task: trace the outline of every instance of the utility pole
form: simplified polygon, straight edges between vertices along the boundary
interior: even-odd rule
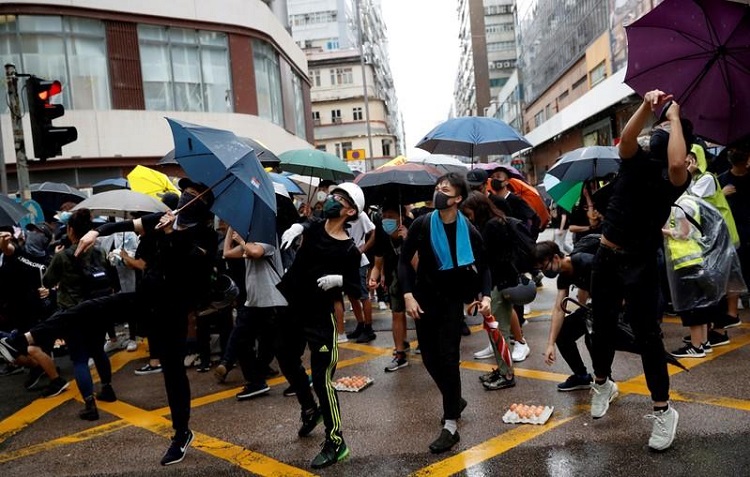
[[[22,119],[17,84],[18,80],[15,65],[6,63],[5,68],[10,111],[16,156],[16,167],[18,184],[18,188],[21,194],[21,201],[31,200],[30,184],[24,139]]]
[[[4,153],[2,133],[2,129],[0,126],[0,193],[7,196],[8,194],[7,172],[6,167],[6,163]],[[0,124],[2,122],[0,118]]]
[[[362,72],[363,92],[365,116],[369,148],[368,153],[368,164],[369,170],[374,170],[373,150],[371,130],[370,120],[367,81],[367,75],[365,67],[362,21],[360,7],[360,0],[355,0],[356,19],[357,23],[360,59],[360,63]]]

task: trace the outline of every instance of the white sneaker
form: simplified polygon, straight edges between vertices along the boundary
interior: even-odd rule
[[[524,304],[523,311],[524,315],[527,315],[531,313],[531,308],[529,304],[525,305]]]
[[[188,354],[184,359],[184,366],[188,368],[197,365],[198,360],[198,356],[197,352],[192,354]]]
[[[652,414],[644,416],[647,419],[651,419],[654,421],[651,435],[648,444],[651,449],[658,451],[663,451],[670,447],[675,437],[679,416],[678,412],[670,405],[666,411],[657,411]]]
[[[485,359],[489,358],[494,357],[494,352],[491,346],[492,345],[490,345],[485,348],[481,350],[476,352],[473,355],[475,360],[476,359]]]
[[[89,368],[93,368],[95,367],[95,363],[93,359],[94,358],[89,358],[87,363]]]
[[[103,348],[105,353],[108,353],[116,350],[123,349],[123,344],[122,342],[119,338],[115,341],[107,340]]]
[[[517,341],[513,347],[512,356],[512,362],[521,362],[525,360],[529,355],[531,351],[527,343],[524,343]]]
[[[385,302],[381,301],[379,303],[378,301],[378,306],[379,310],[386,310],[388,308]]]
[[[603,417],[606,413],[609,407],[609,405],[619,394],[618,386],[608,378],[603,384],[599,385],[594,381],[591,387],[591,416],[595,419]]]
[[[346,335],[346,333],[342,333],[337,335],[337,342],[340,343],[345,343],[349,341],[349,340]]]
[[[131,352],[133,352],[137,350],[138,346],[137,341],[133,340],[127,340],[126,343],[126,351]]]

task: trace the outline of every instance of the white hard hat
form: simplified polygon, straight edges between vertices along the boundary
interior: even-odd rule
[[[361,188],[357,185],[353,183],[347,182],[335,186],[332,188],[331,193],[337,190],[340,190],[344,192],[352,199],[357,210],[358,214],[363,212],[365,205],[365,200],[363,192]]]

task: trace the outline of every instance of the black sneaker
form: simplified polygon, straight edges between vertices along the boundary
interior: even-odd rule
[[[713,350],[710,342],[709,341],[705,341],[701,346],[705,354],[713,353]]]
[[[406,358],[404,353],[400,353],[394,357],[389,365],[385,367],[385,372],[394,372],[398,370],[408,366],[410,364]]]
[[[10,333],[10,335],[1,339],[0,340],[0,353],[7,362],[10,363],[14,362],[16,358],[22,354],[19,343],[18,332],[15,330]]]
[[[269,392],[270,388],[264,381],[263,383],[253,384],[248,383],[244,386],[243,390],[236,395],[236,399],[239,401],[246,400]]]
[[[404,341],[404,347],[403,349],[405,353],[409,353],[411,350],[410,342],[408,341]]]
[[[165,466],[181,462],[185,457],[187,450],[194,438],[193,432],[189,430],[184,432],[178,432],[173,436],[171,444],[161,460],[161,465]]]
[[[590,389],[593,381],[591,374],[579,375],[575,375],[575,374],[568,377],[565,382],[557,384],[557,391],[565,392],[577,390]]]
[[[483,387],[488,390],[496,390],[514,387],[516,383],[514,376],[509,379],[501,375],[496,380],[482,383]]]
[[[298,432],[298,436],[305,437],[309,435],[314,429],[322,420],[322,414],[319,408],[318,407],[301,412],[301,417],[302,424]]]
[[[494,381],[500,377],[500,374],[499,369],[495,368],[490,372],[479,376],[479,381],[483,383],[488,382]]]
[[[442,429],[439,437],[428,446],[431,452],[436,454],[444,452],[449,450],[456,444],[460,441],[460,437],[457,431],[454,435],[446,429]]]
[[[708,341],[712,348],[715,347],[722,346],[730,344],[730,341],[727,333],[721,333],[713,329],[708,331]]]
[[[69,387],[69,382],[66,381],[59,376],[50,382],[47,387],[43,390],[42,394],[43,398],[57,396]]]
[[[718,319],[714,323],[714,327],[717,329],[727,329],[735,327],[739,327],[742,323],[741,319],[737,316],[726,315]]]
[[[679,358],[702,358],[706,356],[705,352],[702,347],[697,348],[690,344],[686,344],[678,349],[669,353],[673,356]]]
[[[37,385],[41,379],[45,374],[41,367],[38,366],[31,369],[27,378],[24,383],[25,389],[29,390],[33,390]]]
[[[275,377],[279,375],[279,371],[276,369],[270,366],[268,366],[265,372],[265,376],[267,380],[268,379]]]
[[[118,400],[111,384],[105,384],[101,386],[101,390],[96,396],[97,400],[105,402],[114,402]]]
[[[24,371],[23,367],[14,365],[9,363],[5,363],[7,364],[0,370],[0,376],[9,376],[23,373]],[[37,368],[32,368],[32,374],[34,369],[39,369]]]
[[[83,420],[94,421],[99,419],[99,414],[96,405],[94,397],[93,396],[85,399],[85,408],[79,412],[79,418]]]
[[[139,368],[134,371],[135,375],[140,375],[138,376],[153,374],[162,372],[162,366],[160,365],[153,366],[149,363]]]
[[[325,468],[347,458],[349,456],[350,452],[342,438],[341,444],[337,444],[327,438],[322,445],[322,448],[320,452],[311,462],[311,467],[315,469]]]
[[[361,335],[364,330],[364,325],[359,323],[358,323],[355,329],[351,333],[347,333],[347,338],[351,340],[356,339]]]
[[[361,332],[361,333],[357,338],[355,342],[358,343],[368,343],[375,340],[378,337],[372,329],[366,329]]]

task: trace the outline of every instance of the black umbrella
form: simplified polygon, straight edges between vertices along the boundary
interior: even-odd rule
[[[30,185],[31,196],[41,207],[45,213],[53,213],[59,211],[61,205],[67,202],[72,202],[77,204],[87,198],[86,194],[64,183],[44,182]]]
[[[252,139],[244,137],[238,137],[239,141],[251,147],[254,151],[259,160],[264,167],[273,167],[279,165],[280,159],[274,153],[258,142]],[[175,158],[174,148],[166,154],[158,161],[157,165],[178,164]]]
[[[92,185],[93,194],[97,194],[103,192],[114,190],[130,189],[127,179],[123,178],[113,178],[111,179],[106,179],[98,182]]]
[[[411,163],[407,163],[402,165],[382,167],[360,175],[353,181],[362,188],[362,190],[369,204],[381,204],[386,200],[398,201],[399,204],[408,204],[431,199],[433,194],[436,181],[443,173],[433,166]]]
[[[29,211],[14,200],[4,195],[0,194],[0,226],[6,227],[9,226],[17,225],[22,218],[29,214]]]

